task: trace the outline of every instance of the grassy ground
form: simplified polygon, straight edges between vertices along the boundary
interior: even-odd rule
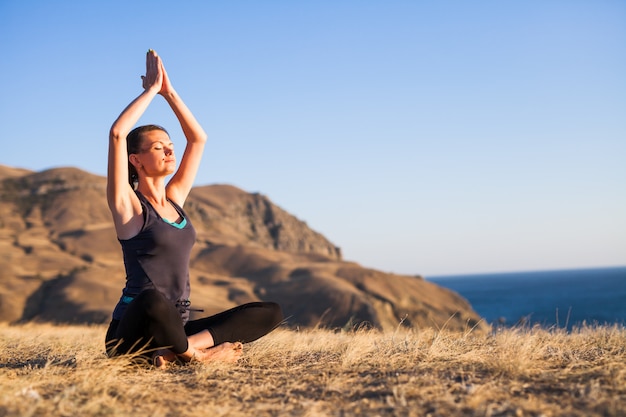
[[[353,416],[626,416],[626,329],[622,327],[584,327],[571,332],[524,328],[500,330],[488,335],[453,333],[431,330],[400,330],[390,334],[373,331],[333,332],[326,330],[279,330],[246,347],[243,359],[238,364],[194,364],[161,370],[135,364],[127,358],[111,360],[104,356],[103,342],[105,327],[32,325],[12,326],[0,325],[0,416]]]

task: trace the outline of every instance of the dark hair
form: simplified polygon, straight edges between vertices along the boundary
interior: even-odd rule
[[[150,131],[159,130],[164,132],[169,135],[166,129],[158,125],[150,124],[151,125],[138,126],[127,134],[127,152],[129,156],[132,154],[137,154],[141,152],[142,138],[143,138],[142,134]],[[135,185],[138,181],[138,174],[136,168],[128,160],[128,165],[129,183],[133,189]]]

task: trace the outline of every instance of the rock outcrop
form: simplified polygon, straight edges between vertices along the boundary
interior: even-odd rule
[[[445,327],[457,330],[486,327],[464,299],[453,292],[417,277],[383,273],[342,259],[340,248],[259,193],[249,193],[230,185],[211,185],[194,188],[184,206],[197,231],[197,240],[190,262],[191,267],[193,304],[211,314],[247,301],[264,300],[277,301],[282,305],[288,325],[342,327],[367,325],[390,330],[401,324],[413,327]],[[0,321],[14,322],[31,320],[70,323],[100,323],[108,321],[123,287],[124,275],[120,248],[113,227],[105,196],[106,179],[74,168],[59,168],[36,172],[0,166]]]

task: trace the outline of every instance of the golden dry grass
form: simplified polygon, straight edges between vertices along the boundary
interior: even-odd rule
[[[237,364],[196,364],[174,367],[161,371],[135,364],[127,358],[106,359],[103,347],[104,327],[34,325],[0,326],[0,416],[353,416],[626,416],[626,328],[619,326],[584,327],[572,331],[519,328],[500,330],[490,334],[456,333],[432,330],[399,330],[394,333],[372,331],[336,332],[320,329],[300,331],[281,329],[246,347],[244,358]]]

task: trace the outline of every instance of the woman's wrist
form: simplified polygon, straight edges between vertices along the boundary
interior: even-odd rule
[[[161,94],[165,100],[169,102],[174,101],[178,96],[175,90],[171,89],[166,92],[159,92],[160,96]]]
[[[160,93],[156,86],[151,86],[149,87],[144,89],[144,93],[148,94],[153,96],[153,97]]]

